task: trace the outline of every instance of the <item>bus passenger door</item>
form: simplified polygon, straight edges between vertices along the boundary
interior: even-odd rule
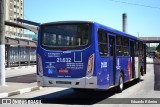
[[[110,60],[109,65],[110,79],[110,86],[115,85],[116,77],[116,59],[115,46],[115,36],[112,34],[108,34],[109,38],[109,46]]]
[[[146,44],[143,44],[143,55],[144,53],[143,60],[144,70],[144,74],[146,74],[146,56],[147,58],[146,51]]]
[[[135,58],[134,49],[135,45],[134,47],[134,41],[130,41],[130,50],[131,64],[131,72],[129,73],[130,75],[129,74],[130,79],[133,78],[134,78],[135,74]]]

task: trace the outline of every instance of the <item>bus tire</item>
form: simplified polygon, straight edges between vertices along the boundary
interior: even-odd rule
[[[122,72],[121,71],[119,78],[117,89],[117,93],[121,93],[123,91],[124,87],[124,77]]]

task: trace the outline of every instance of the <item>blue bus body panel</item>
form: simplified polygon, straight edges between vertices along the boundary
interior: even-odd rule
[[[91,49],[89,48],[82,51],[55,51],[57,52],[50,51],[46,51],[40,50],[42,51],[38,53],[41,55],[42,59],[43,71],[43,75],[48,77],[55,78],[59,77],[60,78],[76,78],[85,77],[86,75],[86,73],[88,61],[89,56],[93,53],[89,50]]]
[[[98,65],[100,66],[98,66],[99,68],[97,76],[97,85],[99,86],[96,86],[100,89],[107,89],[109,86],[109,79],[110,75],[109,72],[110,74],[109,70],[110,66],[109,68],[110,64],[109,61],[110,63],[109,58],[101,58],[101,60],[100,60]]]
[[[125,76],[124,80],[125,82],[131,79],[130,77],[131,73],[131,68],[130,57],[117,57],[116,60],[117,64],[116,65],[116,73],[117,75],[116,76],[117,80],[116,78],[117,82],[116,82],[118,85],[118,80],[120,71],[123,70],[124,72],[124,78]]]
[[[112,59],[108,58],[101,58],[98,64],[97,65],[99,66],[97,66],[99,69],[97,73],[97,88],[101,89],[105,89],[109,88],[109,87],[114,85],[113,82],[113,70],[112,72],[113,63]],[[125,76],[124,81],[126,82],[130,80],[131,78],[131,71],[130,67],[131,69],[130,59],[129,57],[123,58],[119,57],[121,58],[116,58],[117,65],[116,63],[115,67],[116,65],[116,72],[115,85],[118,85],[118,81],[120,72],[123,68],[124,74],[124,78]]]

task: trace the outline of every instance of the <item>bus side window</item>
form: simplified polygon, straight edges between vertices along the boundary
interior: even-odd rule
[[[136,41],[135,52],[135,57],[139,57],[139,45],[138,41]]]
[[[139,52],[140,56],[143,56],[143,43],[141,42],[139,42]]]
[[[116,55],[118,56],[122,56],[123,55],[122,51],[123,53],[122,42],[122,36],[118,35],[116,37]]]
[[[117,35],[116,38],[116,55],[119,56],[129,56],[129,39],[128,38],[121,35]]]
[[[124,42],[123,43],[123,56],[129,56],[129,41],[128,37],[123,37]]]
[[[99,52],[101,57],[105,57],[108,56],[108,43],[107,32],[102,30],[98,30],[98,42]]]

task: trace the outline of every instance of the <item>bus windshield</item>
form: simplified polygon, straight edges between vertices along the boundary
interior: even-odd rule
[[[87,46],[89,43],[89,37],[90,39],[89,32],[89,24],[54,24],[52,25],[47,25],[42,26],[42,30],[41,45],[45,47],[51,48],[54,49],[52,48],[66,47],[70,48],[70,47],[74,48],[72,47],[78,47]]]

